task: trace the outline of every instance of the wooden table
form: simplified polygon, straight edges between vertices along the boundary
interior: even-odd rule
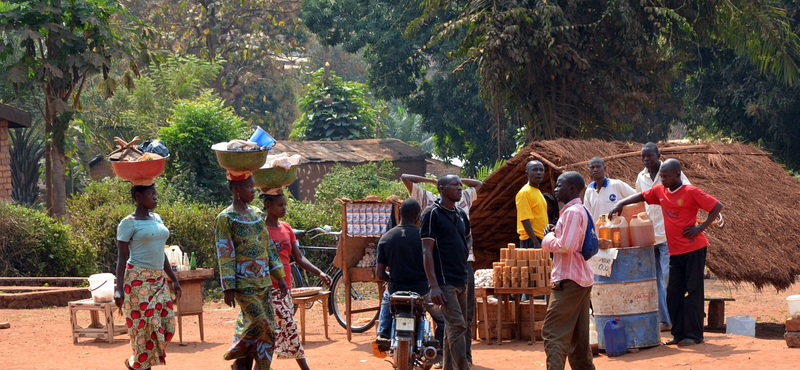
[[[175,273],[181,286],[182,292],[181,298],[176,301],[176,306],[175,313],[178,321],[179,337],[179,342],[182,343],[182,320],[183,316],[197,315],[199,319],[200,342],[204,341],[203,320],[203,302],[202,283],[206,280],[214,277],[214,271],[211,267],[207,269],[200,269],[185,271],[179,271]]]
[[[497,345],[502,344],[502,318],[503,306],[509,304],[509,300],[510,295],[517,295],[514,303],[517,320],[516,340],[521,338],[522,322],[520,313],[521,295],[526,293],[529,297],[530,311],[530,316],[531,338],[528,343],[530,346],[536,342],[535,333],[535,317],[534,296],[545,296],[545,302],[547,305],[551,291],[551,287],[545,287],[511,288],[502,288],[494,287],[494,294],[498,296],[497,323]],[[487,337],[490,338],[490,336],[487,329]]]
[[[330,291],[324,291],[314,295],[301,297],[292,297],[292,302],[294,305],[299,307],[300,315],[301,344],[305,344],[305,325],[306,303],[321,300],[321,304],[323,312],[323,317],[324,335],[326,339],[329,339],[328,330],[328,300],[330,295]]]

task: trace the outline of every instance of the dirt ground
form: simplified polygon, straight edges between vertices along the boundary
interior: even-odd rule
[[[787,292],[777,293],[772,289],[757,293],[751,286],[734,286],[718,280],[706,280],[706,296],[733,297],[737,301],[727,303],[725,315],[748,314],[758,319],[756,338],[707,331],[704,344],[684,348],[660,346],[610,359],[603,354],[594,358],[597,369],[633,370],[670,368],[681,369],[735,370],[740,369],[797,369],[800,358],[800,349],[787,348],[783,335],[783,321],[788,315],[785,296],[800,293],[800,283],[796,284]],[[81,339],[74,345],[71,340],[69,315],[66,307],[26,310],[0,310],[0,321],[10,321],[11,329],[0,330],[0,369],[124,369],[123,360],[131,353],[126,336],[118,336],[113,344],[101,340]],[[229,344],[237,312],[216,301],[205,305],[204,324],[205,342],[200,342],[197,317],[184,318],[183,338],[185,345],[179,345],[177,336],[168,349],[167,366],[156,369],[229,369],[229,362],[222,360],[222,354]],[[344,330],[338,325],[333,317],[329,317],[330,339],[323,337],[321,310],[318,303],[308,313],[306,351],[311,369],[349,370],[391,369],[391,364],[372,356],[370,343],[374,336],[374,330],[364,334],[355,334],[352,342],[347,342]],[[526,368],[544,368],[545,357],[541,342],[531,346],[525,342],[507,341],[500,345],[489,345],[476,340],[473,344],[474,370],[495,369],[511,369],[522,365]],[[274,369],[297,369],[296,362],[288,359],[278,359],[273,364]],[[87,313],[81,320],[89,321]]]

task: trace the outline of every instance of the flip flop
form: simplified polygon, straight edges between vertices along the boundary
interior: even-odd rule
[[[662,342],[663,345],[677,345],[682,341],[676,338],[672,338],[672,339]]]

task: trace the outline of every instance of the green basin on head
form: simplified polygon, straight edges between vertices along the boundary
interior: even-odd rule
[[[257,170],[266,163],[266,160],[268,151],[264,150],[265,151],[216,151],[215,150],[218,162],[223,168],[233,171],[241,171],[239,172]]]
[[[287,170],[281,167],[263,168],[253,171],[252,175],[255,182],[255,186],[258,188],[274,188],[291,185],[297,177],[297,166],[294,166]]]

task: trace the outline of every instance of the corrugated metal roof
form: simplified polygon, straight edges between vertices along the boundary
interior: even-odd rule
[[[290,154],[299,154],[302,158],[300,163],[343,162],[358,163],[386,159],[390,161],[408,161],[423,160],[428,157],[428,154],[398,139],[390,138],[386,139],[369,139],[334,141],[279,141],[271,151],[271,154],[285,153]]]

